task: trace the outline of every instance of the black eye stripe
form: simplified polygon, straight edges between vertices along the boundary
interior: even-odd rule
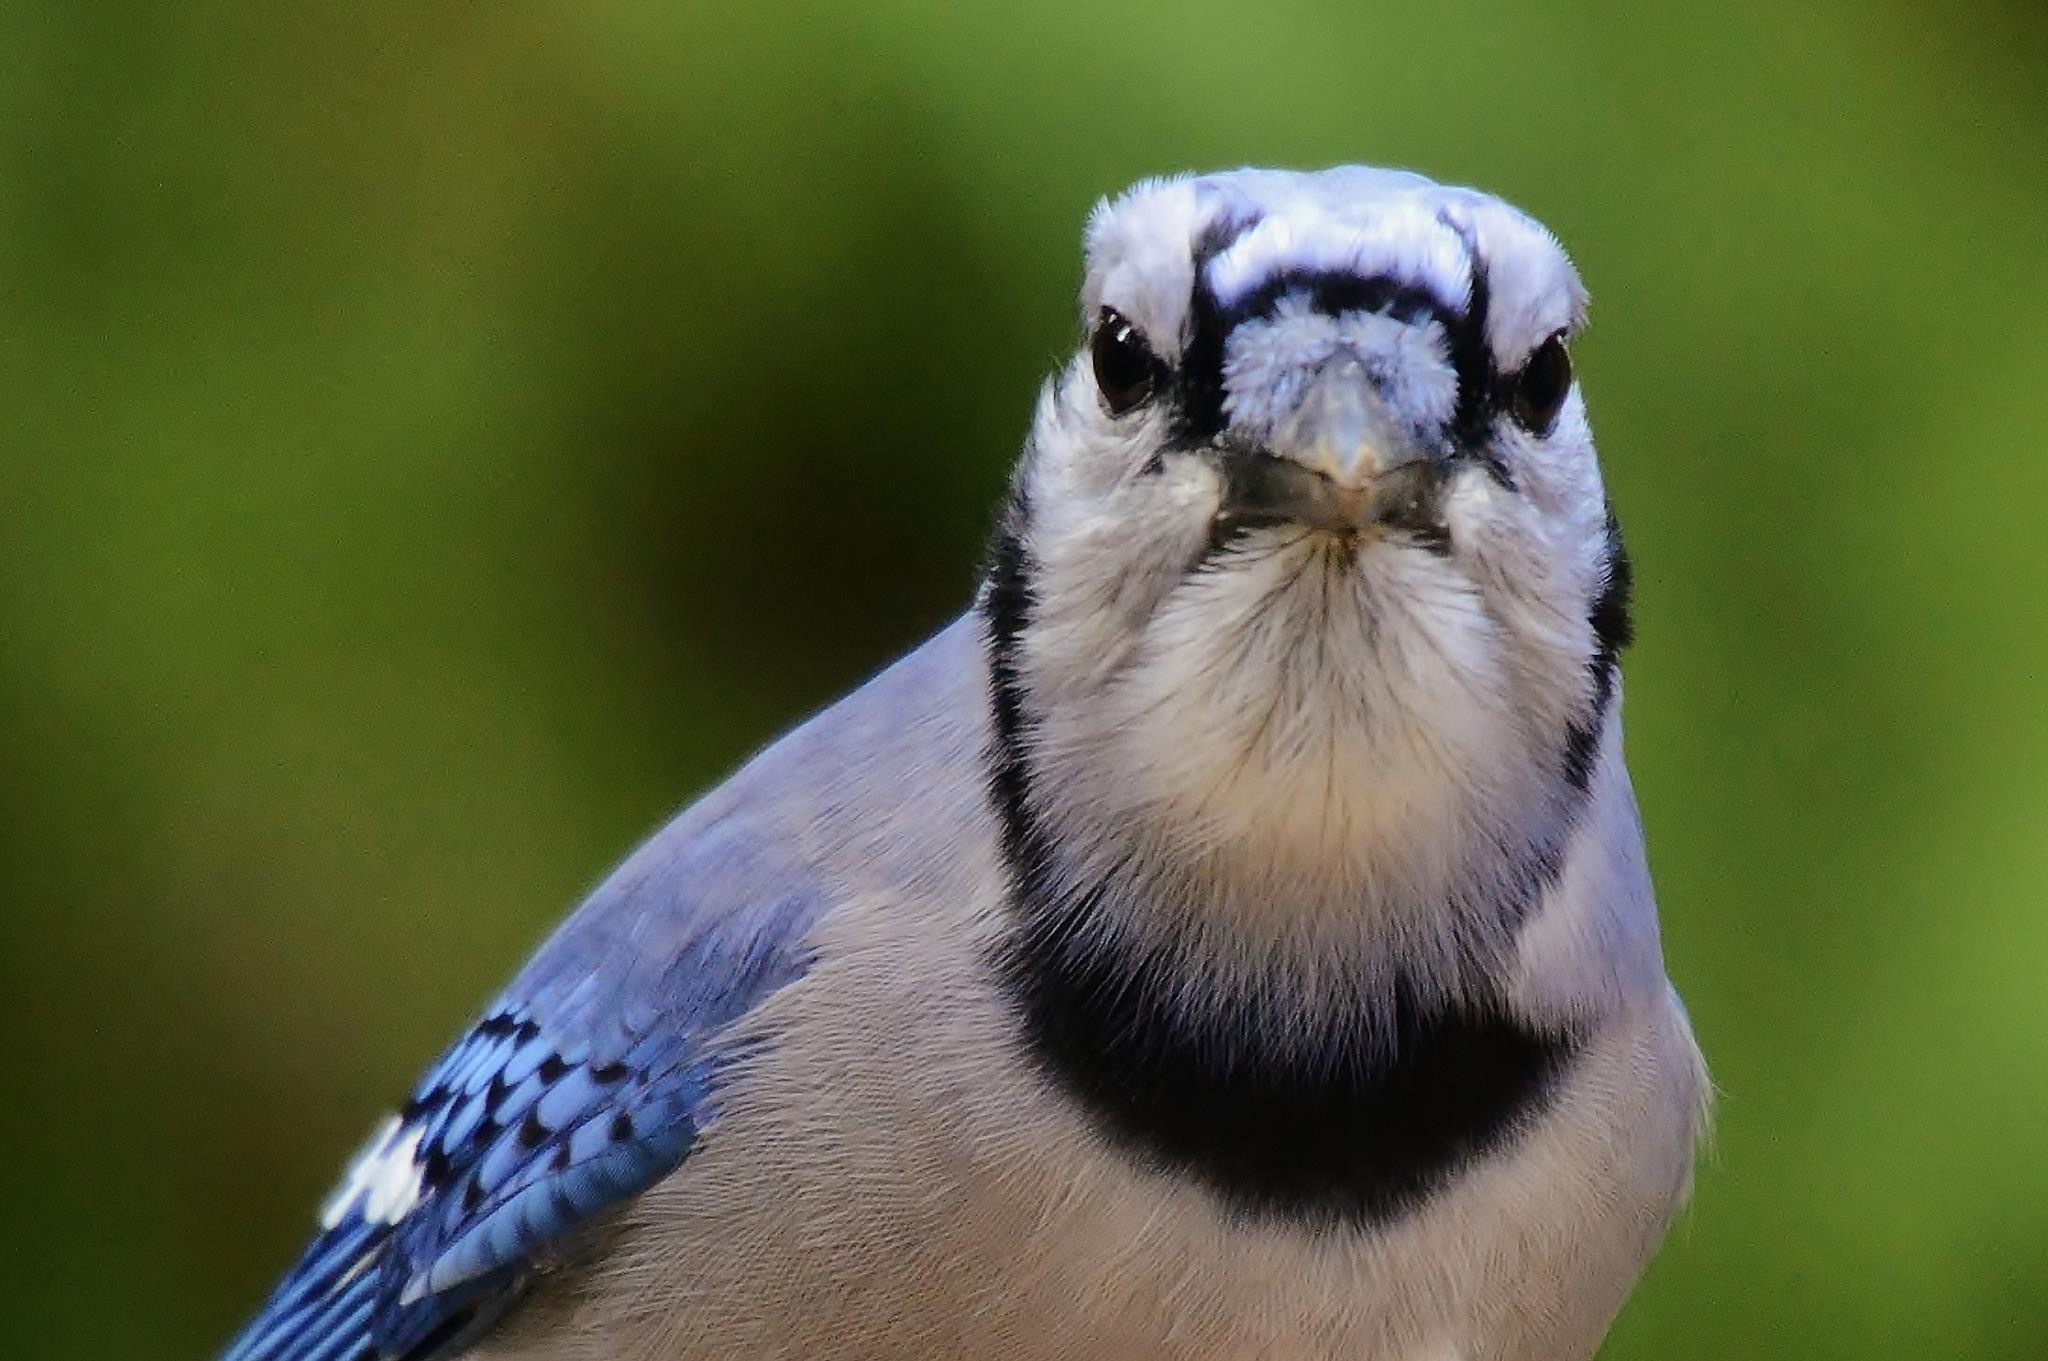
[[[1264,219],[1263,213],[1251,210],[1232,213],[1221,213],[1198,234],[1193,244],[1191,255],[1194,277],[1201,281],[1213,260],[1232,247],[1246,233],[1259,225]]]
[[[1175,405],[1172,438],[1177,447],[1192,448],[1208,444],[1221,430],[1224,423],[1224,394],[1223,377],[1224,348],[1230,325],[1198,270],[1189,308],[1189,336],[1174,382]]]
[[[1490,269],[1470,229],[1439,213],[1439,220],[1459,237],[1464,246],[1469,264],[1470,281],[1466,303],[1457,325],[1450,330],[1452,364],[1459,378],[1458,404],[1452,420],[1453,437],[1465,450],[1485,449],[1497,405],[1497,370],[1487,334],[1491,302]]]
[[[1208,443],[1223,428],[1223,395],[1222,371],[1225,339],[1234,321],[1226,316],[1208,285],[1206,275],[1213,260],[1264,219],[1256,212],[1239,215],[1223,214],[1209,224],[1196,239],[1192,252],[1193,286],[1189,302],[1186,342],[1174,380],[1173,445],[1191,449]]]
[[[1411,324],[1435,318],[1448,331],[1459,323],[1459,313],[1422,286],[1386,276],[1361,276],[1347,272],[1288,269],[1275,274],[1227,309],[1231,328],[1245,321],[1272,319],[1282,300],[1291,294],[1305,296],[1312,310],[1333,316],[1351,312],[1382,313]]]

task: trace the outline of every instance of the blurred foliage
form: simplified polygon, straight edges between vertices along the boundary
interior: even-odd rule
[[[1462,3],[1397,12],[1326,3],[974,6],[707,3],[0,4],[0,983],[13,1004],[0,1194],[0,1356],[167,1359],[206,1354],[297,1248],[319,1193],[365,1129],[586,884],[673,805],[959,608],[1038,379],[1074,337],[1075,236],[1089,202],[1145,173],[1255,161],[1399,163],[1503,192],[1559,231],[1594,288],[1596,325],[1578,356],[1642,580],[1627,712],[1674,964],[1725,1096],[1692,1211],[1616,1331],[1609,1358],[2039,1358],[2048,1346],[2048,835],[2042,374],[2048,371],[2048,23],[2038,5],[1556,6]]]

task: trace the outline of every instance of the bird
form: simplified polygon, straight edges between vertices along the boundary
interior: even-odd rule
[[[978,583],[954,621],[688,805],[600,883],[378,1128],[325,1204],[305,1251],[225,1353],[225,1361],[680,1361],[746,1359],[1577,1361],[1592,1355],[1689,1196],[1711,1085],[1663,955],[1640,821],[1622,749],[1620,655],[1632,639],[1631,569],[1569,353],[1586,320],[1587,291],[1555,235],[1503,199],[1405,171],[1347,166],[1150,178],[1098,203],[1086,223],[1077,345],[1041,388]]]

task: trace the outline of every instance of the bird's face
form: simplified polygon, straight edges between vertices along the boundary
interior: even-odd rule
[[[1097,210],[1088,229],[1082,346],[1043,394],[1004,538],[1032,603],[1014,663],[1027,684],[1039,764],[1071,775],[1063,796],[1188,830],[1196,844],[1260,833],[1313,856],[1382,839],[1359,830],[1422,834],[1462,818],[1495,837],[1510,805],[1548,807],[1586,745],[1605,722],[1598,608],[1622,568],[1568,347],[1584,318],[1584,290],[1551,234],[1500,200],[1400,173],[1350,167],[1310,174],[1258,171],[1145,183]]]
[[[1083,304],[1088,340],[1067,378],[1093,390],[1068,434],[1129,450],[1140,473],[1174,482],[1213,477],[1218,495],[1210,536],[1228,544],[1252,527],[1292,525],[1362,542],[1389,539],[1435,552],[1451,551],[1449,510],[1475,475],[1509,489],[1566,482],[1593,457],[1582,413],[1575,402],[1568,343],[1583,320],[1584,295],[1570,263],[1549,233],[1496,200],[1394,173],[1348,169],[1313,175],[1249,173],[1141,187],[1095,215]]]
[[[1378,556],[1416,550],[1453,559],[1500,547],[1459,513],[1500,490],[1519,498],[1498,506],[1524,528],[1578,535],[1603,519],[1592,447],[1569,361],[1569,344],[1584,318],[1584,293],[1569,261],[1550,233],[1496,199],[1392,172],[1347,168],[1315,174],[1250,172],[1142,185],[1096,212],[1088,236],[1089,267],[1082,297],[1085,339],[1042,415],[1036,443],[1078,512],[1093,508],[1136,534],[1200,531],[1201,555],[1176,567],[1228,570],[1228,551],[1311,530],[1370,573]]]

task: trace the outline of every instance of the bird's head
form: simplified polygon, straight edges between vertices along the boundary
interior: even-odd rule
[[[1586,297],[1567,255],[1541,225],[1495,198],[1402,173],[1346,166],[1313,174],[1254,170],[1143,183],[1096,210],[1088,227],[1081,345],[1042,394],[985,595],[1009,730],[1043,815],[1091,829],[1121,828],[1175,860],[1249,855],[1264,866],[1318,866],[1406,897],[1450,890],[1468,846],[1501,854],[1556,838],[1607,752],[1613,655],[1626,638],[1626,574],[1569,357]]]

